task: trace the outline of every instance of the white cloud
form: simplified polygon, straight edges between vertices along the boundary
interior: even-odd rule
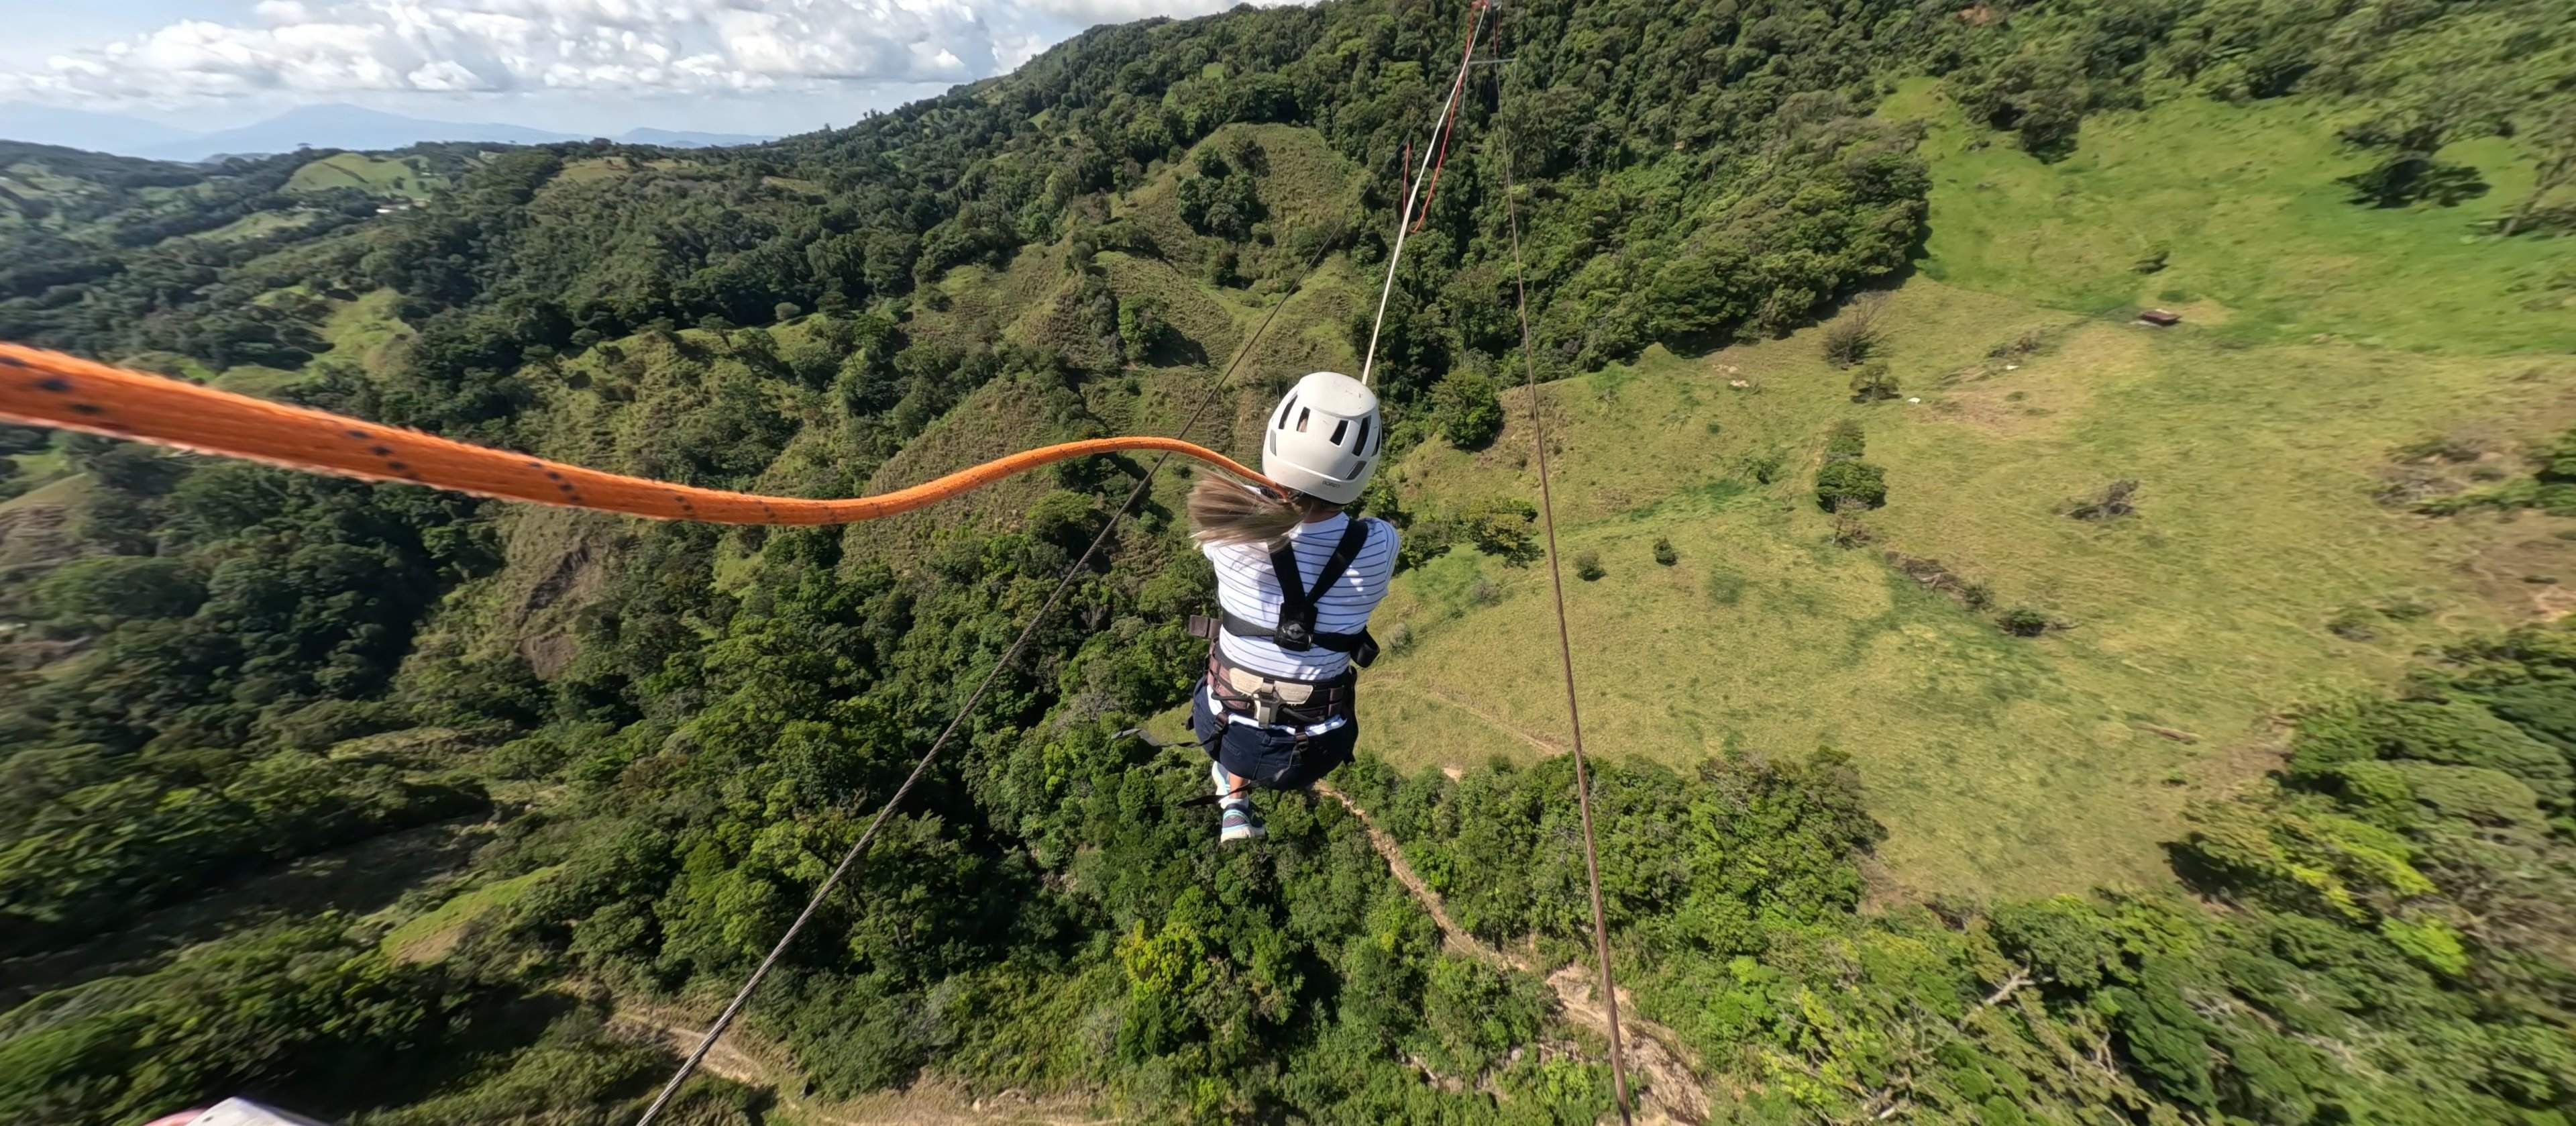
[[[1122,23],[1155,16],[1185,18],[1210,14],[1229,9],[1242,0],[1031,0],[1030,10],[1084,27],[1105,23]]]
[[[948,83],[977,79],[1020,64],[1082,26],[1159,15],[1192,16],[1224,9],[1228,0],[664,0],[260,0],[249,24],[186,20],[0,74],[0,98],[73,104],[194,102],[245,97],[309,100],[378,93],[491,94],[561,91],[595,94],[730,93],[819,88],[838,83]]]

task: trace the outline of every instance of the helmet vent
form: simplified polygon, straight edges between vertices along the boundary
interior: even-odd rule
[[[1284,428],[1287,424],[1287,419],[1290,411],[1294,409],[1296,401],[1296,397],[1293,393],[1283,402],[1278,415],[1273,424],[1273,429]]]
[[[1363,416],[1360,421],[1357,438],[1353,446],[1354,453],[1366,455],[1371,452],[1366,448],[1371,434],[1371,418]]]
[[[1307,432],[1311,416],[1311,408],[1299,410],[1295,427],[1296,431],[1302,433]]]
[[[1349,426],[1349,420],[1344,419],[1337,422],[1330,440],[1333,445],[1340,446]]]

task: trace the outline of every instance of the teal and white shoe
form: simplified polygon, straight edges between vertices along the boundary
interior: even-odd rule
[[[1220,843],[1253,840],[1264,836],[1266,831],[1248,800],[1239,798],[1225,803],[1221,807]]]
[[[1234,793],[1234,787],[1220,764],[1211,762],[1211,778],[1221,811],[1220,844],[1261,838],[1266,832],[1248,798]]]

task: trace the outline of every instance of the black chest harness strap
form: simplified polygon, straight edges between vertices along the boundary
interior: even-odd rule
[[[1378,655],[1378,645],[1365,628],[1355,633],[1318,633],[1319,598],[1343,577],[1370,538],[1366,519],[1352,519],[1310,588],[1302,581],[1293,543],[1283,542],[1269,556],[1283,598],[1278,623],[1264,626],[1219,607],[1220,617],[1192,616],[1188,632],[1213,642],[1221,624],[1223,632],[1242,638],[1267,641],[1288,652],[1305,652],[1315,649],[1351,654],[1357,664],[1366,668]]]

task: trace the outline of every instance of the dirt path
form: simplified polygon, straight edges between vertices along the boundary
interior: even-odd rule
[[[1442,899],[1425,884],[1401,854],[1395,841],[1375,824],[1357,804],[1327,783],[1316,782],[1314,789],[1340,803],[1359,819],[1375,849],[1388,864],[1394,876],[1429,913],[1441,934],[1444,949],[1470,956],[1497,966],[1527,970],[1525,964],[1471,935],[1449,918]]]
[[[1565,747],[1554,741],[1527,731],[1488,711],[1434,687],[1382,678],[1372,682],[1372,691],[1392,690],[1411,695],[1464,713],[1503,733],[1513,736],[1546,755],[1552,756],[1565,753]]]
[[[704,1031],[699,1022],[683,1021],[673,1014],[639,1006],[617,1009],[608,1020],[611,1027],[667,1044],[676,1055],[683,1059],[694,1050]],[[778,1078],[780,1070],[740,1049],[730,1034],[716,1043],[701,1062],[700,1070],[747,1085],[783,1087]]]
[[[1542,976],[1558,998],[1561,1013],[1573,1023],[1606,1040],[1610,1024],[1605,1007],[1599,1003],[1595,974],[1581,961],[1548,972],[1528,957],[1516,956],[1487,944],[1457,926],[1447,915],[1443,901],[1411,869],[1392,837],[1376,826],[1366,811],[1329,784],[1318,782],[1314,790],[1336,800],[1360,820],[1372,845],[1388,864],[1396,879],[1422,904],[1442,934],[1445,949],[1505,967]],[[1620,993],[1622,1042],[1631,1082],[1635,1088],[1636,1122],[1698,1124],[1707,1120],[1710,1112],[1706,1088],[1680,1048],[1678,1037],[1667,1028],[1637,1017],[1632,996],[1623,988]]]
[[[832,1126],[964,1126],[971,1123],[1017,1123],[1032,1126],[1106,1126],[1120,1119],[1089,1117],[1074,1103],[1034,1100],[1013,1092],[976,1100],[931,1084],[851,1102],[828,1102],[804,1096],[804,1078],[771,1046],[736,1028],[714,1046],[700,1066],[710,1074],[776,1090],[781,1110],[796,1120]],[[1447,914],[1444,902],[1409,865],[1396,843],[1350,797],[1321,782],[1314,789],[1343,805],[1360,821],[1370,842],[1402,886],[1425,908],[1441,935],[1444,950],[1543,978],[1556,996],[1566,1021],[1606,1040],[1610,1024],[1590,970],[1581,961],[1548,971],[1531,956],[1504,951],[1471,935]],[[1633,999],[1624,988],[1620,995],[1622,1039],[1632,1084],[1636,1087],[1635,1122],[1651,1124],[1699,1124],[1710,1117],[1707,1090],[1670,1030],[1635,1016]],[[704,1024],[674,1010],[625,1002],[611,1016],[611,1026],[666,1044],[681,1058],[695,1048]]]
[[[1013,1090],[979,1099],[932,1082],[840,1102],[805,1095],[805,1077],[775,1048],[736,1027],[714,1045],[700,1065],[701,1071],[748,1085],[770,1088],[776,1095],[778,1112],[791,1121],[819,1126],[1114,1126],[1123,1119],[1092,1116],[1075,1101],[1033,1098]],[[666,1046],[680,1059],[695,1050],[705,1024],[668,1008],[629,1002],[620,1004],[608,1019],[612,1029]]]

